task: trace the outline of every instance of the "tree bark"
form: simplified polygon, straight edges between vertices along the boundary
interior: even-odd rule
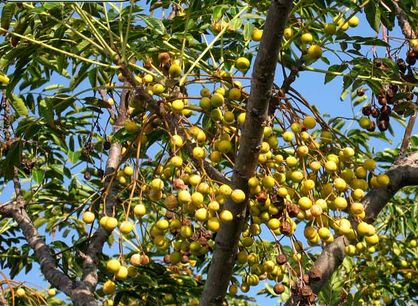
[[[241,136],[240,146],[235,163],[232,180],[232,186],[243,190],[246,195],[246,199],[243,203],[237,204],[228,199],[224,207],[232,212],[235,219],[228,223],[223,223],[216,237],[216,243],[204,290],[199,305],[218,305],[222,304],[231,277],[237,251],[239,239],[246,219],[245,213],[248,203],[249,192],[247,180],[254,175],[265,123],[268,115],[268,108],[275,71],[282,40],[283,33],[293,1],[288,0],[273,1],[268,11],[262,39],[256,59],[252,76],[251,91],[247,107],[246,117]]]
[[[418,152],[414,152],[413,154],[401,160],[390,170],[386,174],[390,177],[390,182],[388,186],[374,189],[367,193],[362,202],[365,207],[365,212],[366,216],[364,220],[369,223],[373,223],[378,215],[385,206],[399,190],[406,186],[413,186],[418,185]],[[310,271],[311,280],[309,284],[315,294],[318,294],[322,288],[330,278],[334,272],[342,263],[345,257],[344,248],[350,242],[344,236],[340,236],[333,242],[326,246],[321,254],[316,260]],[[300,305],[300,297],[296,295],[291,298],[285,305]]]

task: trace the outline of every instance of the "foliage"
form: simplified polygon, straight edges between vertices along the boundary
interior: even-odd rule
[[[123,3],[2,3],[1,16],[0,72],[3,95],[1,106],[2,123],[0,154],[0,180],[4,186],[2,203],[15,200],[12,190],[13,178],[21,181],[25,207],[35,226],[45,237],[61,271],[73,279],[81,278],[83,263],[81,253],[85,252],[96,229],[107,224],[104,219],[109,192],[113,188],[117,194],[111,210],[119,225],[110,235],[100,263],[98,300],[125,304],[133,300],[145,305],[194,303],[200,295],[218,230],[227,219],[221,205],[232,193],[224,183],[231,179],[251,84],[250,70],[258,49],[257,31],[263,28],[268,3],[264,1],[154,1]],[[341,234],[364,246],[365,236],[380,237],[380,244],[368,243],[365,250],[346,260],[318,297],[324,304],[336,305],[343,301],[349,304],[392,299],[401,305],[416,296],[417,213],[414,188],[405,189],[387,205],[369,234],[360,234],[347,223],[349,218],[364,219],[364,210],[353,212],[351,207],[362,199],[362,191],[386,185],[384,172],[397,156],[397,150],[386,150],[376,155],[378,168],[371,161],[374,153],[373,140],[392,141],[394,120],[403,123],[415,110],[413,96],[415,55],[410,54],[418,45],[411,41],[351,35],[354,17],[364,13],[371,29],[378,32],[382,25],[391,30],[396,26],[393,1],[301,1],[295,1],[280,57],[284,79],[290,74],[314,72],[323,75],[325,85],[337,78],[342,81],[341,101],[351,97],[352,118],[332,118],[319,112],[316,106],[292,86],[284,92],[278,83],[274,86],[256,173],[245,195],[250,198],[248,223],[240,241],[241,262],[236,265],[228,299],[232,305],[252,302],[245,294],[249,287],[267,279],[260,294],[288,300],[292,288],[312,264],[319,249]],[[0,267],[10,269],[10,278],[34,268],[35,256],[12,219],[2,218],[0,222]],[[105,266],[112,257],[130,269],[128,278],[113,275]],[[122,144],[121,164],[109,174],[106,165],[112,148]],[[411,1],[398,1],[411,24],[417,24],[418,14]],[[116,293],[104,294],[102,287],[108,279],[117,282]],[[133,254],[151,257],[151,264],[131,264]],[[129,221],[135,228],[123,234],[122,221]],[[6,288],[6,298],[21,284],[15,283]],[[34,299],[37,290],[15,300]],[[86,211],[94,213],[94,222],[86,222]],[[302,36],[309,32],[314,41],[304,43]],[[224,174],[225,181],[212,177],[213,172]],[[284,284],[284,293],[277,293],[276,284]],[[276,257],[285,254],[286,263],[278,263]],[[320,228],[329,228],[329,235],[318,234]],[[400,63],[401,53],[407,51],[406,62]],[[414,151],[418,142],[415,136],[410,140]],[[311,46],[319,46],[321,53],[315,55]],[[336,178],[342,179],[346,185],[338,187]],[[242,292],[234,297],[238,285]]]

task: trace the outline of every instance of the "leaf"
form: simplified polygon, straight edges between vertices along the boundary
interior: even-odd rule
[[[81,155],[81,151],[75,151],[77,152],[69,151],[67,152],[68,158],[68,159],[71,163],[75,164],[79,160]]]
[[[14,3],[7,3],[3,6],[1,14],[1,26],[3,29],[8,30],[13,16],[15,12],[16,4]]]
[[[166,29],[164,25],[161,20],[155,17],[145,15],[141,15],[141,17],[151,30],[161,35],[165,34],[166,33]]]
[[[328,69],[329,72],[342,72],[348,68],[348,64],[344,63],[343,64],[335,65],[331,65]],[[328,72],[325,76],[325,84],[329,82],[337,76],[337,75],[329,73]]]
[[[1,172],[2,170],[6,181],[12,179],[14,175],[14,167],[18,167],[20,165],[22,153],[23,145],[22,141],[14,141],[11,145],[8,151],[6,158],[3,162]]]
[[[13,99],[10,101],[13,108],[19,116],[24,116],[24,117],[28,116],[29,111],[25,104],[24,100],[18,96],[14,94],[12,94]]]
[[[364,12],[365,10],[366,18],[371,27],[377,32],[379,32],[380,23],[381,15],[380,9],[378,5],[375,1],[370,1],[365,7]]]

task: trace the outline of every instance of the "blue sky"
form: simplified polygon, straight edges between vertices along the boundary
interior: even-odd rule
[[[338,77],[331,82],[324,86],[324,75],[312,72],[302,72],[293,87],[297,89],[310,103],[315,105],[319,109],[321,113],[327,113],[332,117],[339,116],[348,117],[352,117],[353,113],[348,95],[346,101],[340,101],[340,97],[342,85],[342,80]],[[388,133],[388,137],[393,139],[393,144],[390,145],[381,141],[373,140],[371,144],[377,152],[388,147],[393,148],[398,147],[403,135],[403,128],[393,120],[392,121],[395,133],[395,137],[391,137]],[[39,268],[35,267],[28,275],[21,273],[15,278],[18,280],[27,281],[31,284],[47,288],[47,282],[41,281]],[[349,29],[347,33],[350,35],[375,36],[376,35],[368,26],[363,16],[361,16],[361,23],[359,27],[354,29]],[[0,201],[4,201],[10,199],[12,191],[9,185],[4,190],[0,192]],[[261,305],[271,305],[275,302],[273,300],[258,296],[256,301]],[[281,74],[281,68],[277,68],[276,82],[280,85],[282,81]],[[257,291],[262,289],[263,285],[260,285],[250,291],[250,294],[255,296]],[[318,62],[311,65],[319,68],[328,69],[325,64]],[[393,36],[402,37],[399,29],[391,33]],[[357,117],[362,108],[359,107],[354,110]],[[60,79],[53,79],[50,83],[59,83]],[[301,236],[301,232],[297,232],[297,237]],[[416,127],[413,134],[418,133]],[[9,271],[5,269],[6,276]],[[323,54],[327,57],[327,51]],[[357,122],[353,124],[357,127]],[[377,52],[385,51],[382,49]]]

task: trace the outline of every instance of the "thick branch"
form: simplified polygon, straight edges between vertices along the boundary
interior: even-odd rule
[[[411,186],[418,185],[418,151],[402,160],[387,173],[390,179],[389,186],[373,189],[369,192],[363,200],[366,216],[365,221],[369,223],[373,223],[378,215],[385,206],[399,190],[406,186]],[[315,262],[310,272],[311,278],[310,286],[315,294],[318,294],[327,281],[328,281],[333,273],[341,264],[345,256],[344,251],[345,246],[350,243],[345,237],[341,236],[324,248],[324,250]],[[287,305],[296,305],[298,301],[298,297],[293,297],[293,301],[288,301]]]
[[[15,220],[22,232],[28,244],[34,252],[43,274],[50,284],[62,291],[69,296],[71,296],[74,284],[71,279],[57,268],[54,257],[52,256],[50,248],[47,245],[44,240],[39,234],[25,210],[23,206],[18,204],[16,201],[12,203],[0,205],[0,214]]]
[[[261,42],[255,63],[252,78],[251,91],[248,103],[246,120],[243,127],[240,144],[233,173],[232,184],[234,188],[242,189],[247,195],[247,200],[240,204],[233,203],[229,198],[224,207],[233,213],[235,220],[223,224],[216,238],[216,245],[201,300],[199,305],[220,305],[224,298],[232,273],[239,240],[245,220],[245,211],[248,204],[249,191],[247,181],[255,172],[264,126],[268,115],[268,108],[274,76],[282,41],[282,36],[292,4],[290,0],[273,1],[268,12]]]

